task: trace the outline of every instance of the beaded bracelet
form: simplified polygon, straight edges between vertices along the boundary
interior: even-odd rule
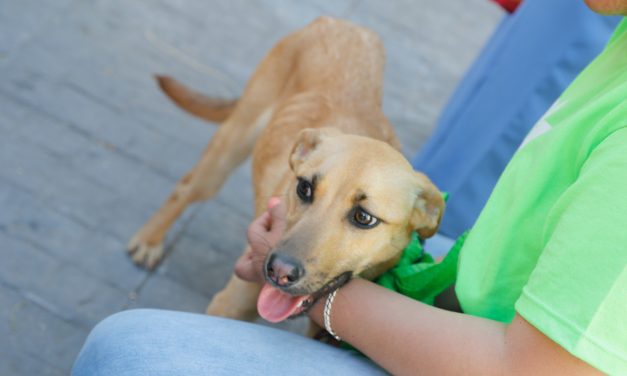
[[[330,317],[331,313],[331,307],[336,295],[339,290],[339,288],[328,295],[325,304],[323,312],[324,324],[326,331],[333,337],[338,341],[341,341],[341,339],[333,330],[331,326],[331,321]]]

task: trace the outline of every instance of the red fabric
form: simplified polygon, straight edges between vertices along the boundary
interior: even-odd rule
[[[513,13],[523,0],[491,0],[498,4],[505,9],[508,13]]]

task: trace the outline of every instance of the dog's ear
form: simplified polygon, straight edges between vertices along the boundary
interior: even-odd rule
[[[293,171],[302,163],[307,160],[310,156],[323,141],[326,138],[330,136],[341,134],[342,132],[334,128],[328,128],[325,127],[321,128],[307,128],[300,131],[291,152],[289,162]]]
[[[411,220],[411,224],[422,240],[431,237],[437,232],[445,207],[445,203],[442,194],[432,182],[424,175],[420,173],[415,173],[417,184],[416,198]]]

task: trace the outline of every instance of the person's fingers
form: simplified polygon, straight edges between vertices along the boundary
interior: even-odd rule
[[[251,282],[259,282],[263,281],[263,266],[264,258],[254,254],[252,253],[242,255],[237,261],[235,265],[234,270],[235,274],[241,279]]]
[[[267,210],[258,218],[258,222],[261,227],[267,231],[271,230],[272,224],[272,219],[270,214]]]
[[[268,212],[271,218],[271,226],[269,232],[275,233],[282,234],[287,224],[286,219],[286,209],[284,204],[279,201],[271,207],[269,207]]]
[[[270,229],[272,224],[270,215],[268,212],[264,212],[261,216],[252,221],[248,227],[248,233],[249,238],[252,233],[259,233],[268,232]]]
[[[268,200],[267,207],[269,209],[270,209],[281,203],[281,200],[277,197],[272,197]]]
[[[248,241],[250,246],[247,250],[237,261],[235,265],[235,274],[242,279],[253,282],[263,281],[263,275],[261,271],[263,266],[263,261],[270,250],[281,237],[286,226],[285,211],[285,207],[278,198],[271,198],[268,203],[268,210],[251,222],[248,228],[247,235]]]
[[[237,261],[235,265],[234,271],[237,276],[242,279],[251,282],[258,282],[262,280],[259,264],[255,263],[255,257],[253,251],[249,246],[245,252]]]
[[[252,259],[250,249],[248,248],[245,253],[241,255],[238,259],[235,264],[234,271],[237,276],[242,279],[248,280],[248,276],[250,269],[250,263]]]

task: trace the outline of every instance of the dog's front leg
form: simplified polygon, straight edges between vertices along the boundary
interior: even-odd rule
[[[210,315],[225,317],[246,321],[253,321],[258,317],[257,308],[257,300],[261,287],[259,284],[245,281],[233,274],[226,287],[215,295],[207,308],[206,313]]]
[[[192,184],[195,174],[193,169],[181,179],[177,184],[174,190],[166,201],[162,206],[151,218],[131,239],[128,244],[127,248],[135,263],[146,267],[151,270],[156,266],[163,256],[163,241],[169,228],[191,202],[195,201]]]
[[[132,256],[135,263],[145,266],[150,269],[154,268],[163,256],[163,241],[168,230],[189,204],[208,199],[217,193],[231,172],[247,158],[252,149],[258,133],[265,124],[272,112],[268,112],[257,121],[249,119],[252,115],[245,111],[240,111],[220,126],[195,167],[178,182],[174,190],[163,205],[137,233],[133,236],[128,245],[128,251]]]

